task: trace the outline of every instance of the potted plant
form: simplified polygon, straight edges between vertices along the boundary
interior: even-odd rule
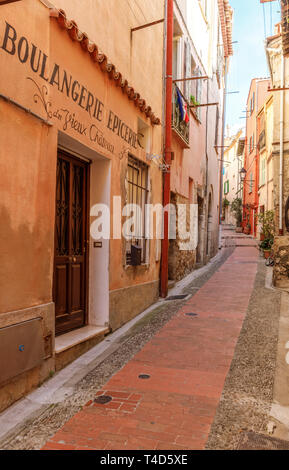
[[[267,239],[273,239],[274,237],[274,212],[272,211],[265,211],[264,213],[260,213],[258,217],[258,221],[261,229],[260,238],[261,241],[265,241]]]
[[[238,233],[242,233],[243,229],[242,228],[242,199],[238,198],[236,198],[232,201],[231,206],[231,211],[233,214],[235,218],[236,222],[236,232]]]
[[[270,253],[272,249],[272,247],[274,240],[273,238],[267,238],[263,240],[260,245],[259,244],[261,250],[263,250],[264,255],[265,259],[268,259],[270,255]]]
[[[190,101],[193,106],[198,106],[201,104],[196,100],[195,96],[191,95],[190,96]]]
[[[247,223],[247,224],[244,229],[244,233],[247,235],[249,235],[251,230],[251,226],[250,223]]]
[[[225,221],[226,217],[226,208],[230,206],[230,202],[228,201],[226,197],[223,199],[222,206],[222,221]]]

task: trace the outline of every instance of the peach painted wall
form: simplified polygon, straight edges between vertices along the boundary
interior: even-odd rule
[[[203,179],[205,176],[205,164],[204,160],[205,154],[205,126],[202,125],[194,118],[192,113],[190,113],[190,141],[191,145],[190,149],[183,149],[179,144],[175,137],[173,139],[173,150],[175,154],[175,159],[172,163],[171,178],[171,189],[172,191],[182,195],[187,198],[189,198],[189,178],[193,179],[195,185],[199,184],[203,185]]]
[[[78,42],[72,41],[65,30],[61,30],[55,18],[49,18],[49,9],[38,0],[28,0],[22,2],[1,7],[0,30],[0,93],[11,98],[46,120],[47,115],[40,98],[36,99],[41,90],[46,101],[50,103],[48,120],[52,123],[50,127],[11,104],[5,103],[0,97],[0,124],[1,157],[0,162],[1,212],[6,223],[1,224],[1,259],[1,278],[0,311],[5,312],[51,301],[54,247],[55,187],[58,132],[61,131],[111,162],[111,195],[122,195],[127,163],[125,158],[120,159],[120,152],[125,149],[141,160],[146,161],[145,150],[134,149],[106,127],[110,110],[120,117],[133,131],[137,132],[138,117],[150,127],[150,145],[149,152],[160,155],[162,149],[161,126],[152,127],[150,121],[109,79],[81,48]],[[126,1],[88,1],[84,2],[59,0],[55,6],[66,9],[68,19],[73,18],[101,48],[133,86],[151,106],[156,116],[162,118],[162,25],[138,33],[130,45],[129,28],[146,20],[138,10],[133,14]],[[23,64],[17,56],[17,52],[10,54],[2,48],[7,21],[17,32],[16,46],[21,37],[27,37],[30,52],[33,44],[47,55],[46,73],[50,75],[56,62],[60,67],[60,74],[64,70],[100,100],[104,105],[103,122],[98,122],[70,98],[59,91],[57,85],[50,85],[31,69],[29,62],[24,60],[25,47],[22,51]],[[152,241],[150,245],[150,264],[145,269],[137,270],[124,269],[123,260],[123,248],[121,240],[113,240],[110,245],[110,290],[156,280],[159,276],[159,263],[155,262],[156,243]],[[162,173],[156,164],[150,163],[151,203],[162,202]],[[163,2],[148,1],[142,7],[147,20],[163,17]],[[112,152],[89,139],[89,130],[91,124],[97,125],[104,137],[115,148]],[[68,110],[87,132],[82,135],[73,128],[65,127],[65,114],[62,109]],[[10,37],[15,34],[11,28]],[[12,47],[11,39],[7,47]],[[153,57],[149,61],[144,57]]]

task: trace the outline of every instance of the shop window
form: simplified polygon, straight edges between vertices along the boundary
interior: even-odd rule
[[[127,205],[136,205],[138,210],[134,214],[134,219],[131,232],[125,232],[126,242],[126,265],[137,265],[146,263],[147,251],[147,240],[145,236],[146,233],[145,218],[146,213],[145,206],[148,202],[149,185],[148,176],[148,166],[143,162],[129,155],[128,160],[127,183]],[[131,214],[127,214],[129,218]]]

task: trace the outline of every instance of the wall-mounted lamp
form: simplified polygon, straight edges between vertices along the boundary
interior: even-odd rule
[[[244,182],[246,177],[247,172],[244,167],[240,170],[241,182]]]

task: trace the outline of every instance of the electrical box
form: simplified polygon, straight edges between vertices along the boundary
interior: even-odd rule
[[[41,324],[42,318],[37,318],[28,321],[3,328],[0,328],[0,383],[4,382],[16,376],[37,366],[43,361],[45,356],[44,349],[44,343]]]

